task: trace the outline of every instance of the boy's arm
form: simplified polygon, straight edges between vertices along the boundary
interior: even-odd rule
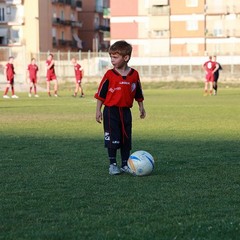
[[[138,102],[140,114],[140,118],[143,119],[146,117],[146,113],[144,107],[142,100],[141,102]]]
[[[53,59],[48,67],[47,65],[47,69],[49,69],[53,66],[54,62],[54,61]]]
[[[96,121],[99,123],[101,123],[102,119],[102,114],[101,110],[103,103],[101,100],[97,99],[96,114]]]

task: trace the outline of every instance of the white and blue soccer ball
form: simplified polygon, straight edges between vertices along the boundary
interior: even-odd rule
[[[128,160],[128,166],[130,169],[133,175],[140,176],[145,176],[151,174],[154,168],[154,159],[152,155],[146,151],[140,150],[131,154]]]

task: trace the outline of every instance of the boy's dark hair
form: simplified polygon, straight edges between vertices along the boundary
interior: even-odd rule
[[[110,53],[108,54],[114,54],[118,53],[119,55],[124,56],[129,55],[130,58],[131,56],[132,50],[132,46],[130,44],[123,40],[119,41],[118,41],[111,45],[108,52]]]
[[[9,58],[10,61],[10,59],[14,59],[13,55],[12,57],[11,55]]]

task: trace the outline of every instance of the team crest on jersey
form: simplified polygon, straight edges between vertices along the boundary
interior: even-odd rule
[[[131,88],[132,93],[136,88],[136,83],[132,83]]]

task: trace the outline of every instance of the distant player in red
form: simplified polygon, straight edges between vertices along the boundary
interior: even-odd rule
[[[74,57],[72,60],[72,64],[74,65],[75,79],[76,80],[75,87],[74,95],[72,96],[76,97],[79,91],[81,93],[80,97],[84,97],[83,89],[82,86],[83,70],[83,69],[80,64],[78,64],[76,59]]]
[[[14,76],[15,74],[14,67],[13,63],[14,59],[11,55],[11,57],[9,57],[8,62],[5,67],[4,71],[4,75],[5,75],[7,81],[7,85],[4,93],[3,98],[9,98],[8,93],[9,88],[11,88],[12,92],[12,98],[17,98],[19,97],[15,95],[14,88]]]
[[[32,88],[34,88],[34,96],[36,97],[40,97],[37,94],[37,79],[38,65],[37,67],[35,58],[32,58],[31,62],[32,63],[28,65],[27,70],[27,75],[29,80],[30,86],[29,97],[33,96],[32,95]]]
[[[54,83],[54,96],[57,97],[58,97],[57,93],[58,89],[58,85],[57,78],[55,74],[55,70],[54,66],[55,67],[54,63],[53,54],[49,54],[46,62],[47,72],[46,80],[47,82],[47,91],[49,96],[51,96],[50,89],[50,82],[53,81]]]
[[[217,68],[216,62],[212,61],[212,56],[210,56],[208,61],[203,64],[203,68],[205,71],[205,75],[206,73],[205,77],[206,81],[205,79],[204,94],[204,96],[207,96],[208,94],[208,84],[209,86],[209,94],[212,95],[213,89],[214,76],[214,72],[218,69]]]
[[[132,118],[130,109],[133,105],[134,98],[138,102],[140,114],[140,118],[145,118],[146,113],[143,104],[144,99],[141,86],[138,72],[128,66],[128,61],[130,60],[132,51],[132,46],[124,41],[117,41],[110,47],[109,51],[111,62],[114,67],[113,69],[107,71],[103,77],[95,97],[97,99],[96,114],[96,121],[100,123],[103,119],[104,134],[105,146],[108,151],[108,157],[110,162],[109,171],[109,175],[116,175],[122,172],[130,172],[127,163],[130,153],[132,141]],[[120,149],[122,166],[121,164],[121,169],[118,168],[116,159],[117,153],[117,149]],[[102,105],[105,105],[103,112],[101,111]]]

